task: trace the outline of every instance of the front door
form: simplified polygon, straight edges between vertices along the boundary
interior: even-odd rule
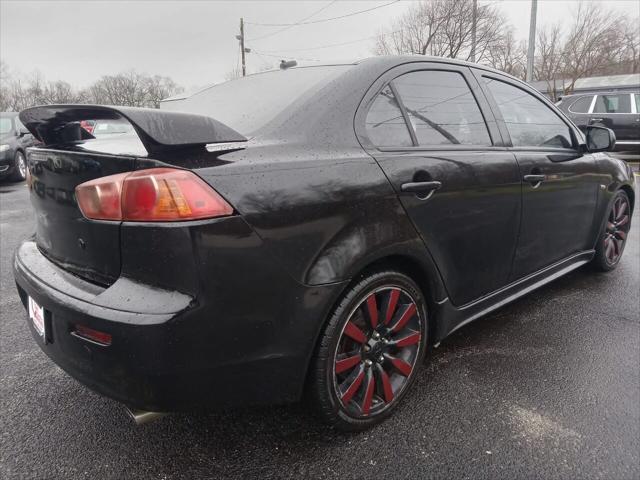
[[[387,75],[377,97],[372,99],[365,124],[367,137],[375,147],[370,150],[386,174],[440,271],[453,304],[460,306],[502,287],[507,281],[515,250],[520,218],[520,181],[518,168],[513,154],[500,146],[501,138],[492,118],[485,120],[478,102],[489,111],[476,80],[467,67],[444,66],[428,68],[406,66]]]
[[[599,185],[596,166],[592,155],[579,153],[576,134],[563,118],[538,96],[503,77],[480,72],[480,76],[491,105],[503,129],[504,136],[509,138],[518,163],[522,180],[522,220],[518,246],[510,279],[516,280],[572,255],[592,248],[592,232]]]

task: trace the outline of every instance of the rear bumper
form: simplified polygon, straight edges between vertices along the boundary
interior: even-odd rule
[[[28,295],[45,309],[45,320],[47,327],[47,339],[43,338],[28,320],[29,327],[38,345],[52,360],[73,377],[99,393],[139,408],[159,408],[172,406],[172,395],[170,389],[172,373],[168,339],[170,335],[170,322],[180,316],[180,311],[190,304],[184,297],[174,302],[174,311],[165,301],[166,313],[151,313],[142,305],[128,305],[126,311],[101,305],[99,299],[106,290],[73,277],[40,254],[33,242],[27,241],[22,244],[16,253],[13,266],[14,276],[22,302],[26,307]],[[77,324],[112,334],[112,345],[103,346],[79,338],[71,334]]]
[[[23,304],[27,305],[27,296],[31,296],[44,310],[49,335],[44,340],[27,319],[29,327],[39,347],[68,374],[95,391],[135,408],[156,411],[176,411],[225,406],[283,403],[297,400],[302,392],[308,361],[327,310],[340,288],[338,284],[319,287],[306,287],[269,272],[285,291],[291,301],[275,298],[280,307],[272,308],[273,303],[253,304],[245,298],[245,305],[239,305],[231,292],[218,292],[227,302],[206,300],[121,279],[106,289],[84,281],[59,268],[40,253],[33,241],[27,240],[16,251],[13,264],[14,275]],[[102,346],[72,335],[77,324],[111,334],[112,345]],[[251,290],[251,281],[243,274],[242,281]],[[270,295],[270,287],[264,286],[264,294]]]

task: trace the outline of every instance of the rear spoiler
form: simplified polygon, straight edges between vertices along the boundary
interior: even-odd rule
[[[177,149],[202,146],[213,143],[247,142],[244,136],[215,119],[206,116],[144,108],[91,105],[50,105],[28,108],[20,112],[19,117],[21,121],[30,132],[45,145],[63,145],[94,137],[80,126],[79,121],[86,120],[125,119],[131,123],[149,154],[162,154]]]

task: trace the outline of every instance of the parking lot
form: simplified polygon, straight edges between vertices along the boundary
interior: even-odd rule
[[[136,427],[117,403],[94,394],[63,373],[39,350],[25,325],[26,317],[12,281],[11,255],[20,240],[32,233],[33,218],[24,184],[0,184],[0,353],[2,417],[0,427],[0,477],[4,479],[35,478],[140,478],[159,479],[192,478],[572,478],[630,479],[639,477],[640,425],[640,220],[637,213],[621,266],[612,274],[595,274],[585,267],[458,331],[430,354],[425,369],[395,416],[379,427],[365,433],[350,435],[335,433],[307,417],[302,406],[171,416],[150,424]]]

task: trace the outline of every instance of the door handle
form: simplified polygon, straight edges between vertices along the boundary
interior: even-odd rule
[[[441,188],[442,183],[438,181],[428,181],[424,182],[411,182],[402,184],[400,188],[402,192],[409,193],[414,193],[423,194],[433,192]]]
[[[545,181],[546,177],[546,175],[540,174],[530,174],[524,176],[523,179],[533,185],[539,184],[544,181]]]
[[[591,118],[590,123],[601,122],[603,121],[603,118]]]

